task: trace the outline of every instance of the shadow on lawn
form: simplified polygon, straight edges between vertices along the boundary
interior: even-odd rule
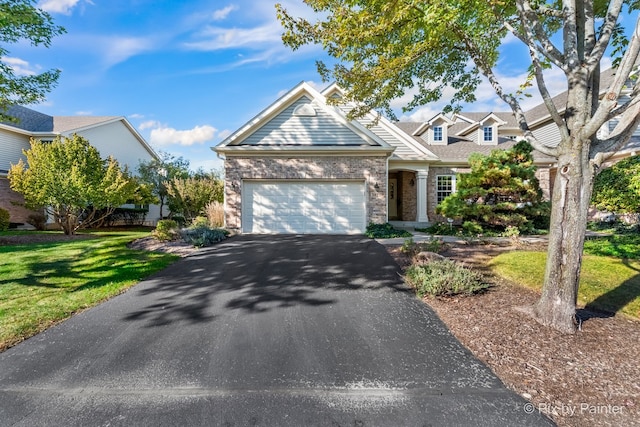
[[[298,305],[319,306],[329,305],[337,302],[332,291],[345,291],[369,288],[373,289],[386,288],[399,291],[408,291],[399,276],[399,269],[383,247],[375,242],[360,236],[238,236],[182,260],[160,273],[149,278],[150,282],[136,291],[142,296],[154,295],[153,302],[144,308],[126,315],[125,319],[132,321],[146,321],[146,326],[150,327],[167,324],[174,321],[200,322],[214,319],[220,313],[236,309],[249,314],[258,314]]]
[[[619,312],[628,304],[632,302],[637,298],[640,298],[640,274],[637,274],[629,279],[590,302],[585,306],[585,310],[591,312],[598,313],[603,317],[610,317]],[[622,263],[630,269],[640,273],[640,269],[635,267],[630,264],[629,260],[625,259]],[[640,318],[640,312],[636,312],[635,316]]]

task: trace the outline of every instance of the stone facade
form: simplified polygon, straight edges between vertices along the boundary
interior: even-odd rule
[[[402,204],[401,209],[401,221],[415,221],[417,214],[417,203],[416,184],[417,180],[415,172],[403,171],[399,172],[401,185]]]
[[[28,216],[35,213],[15,203],[21,204],[25,202],[22,195],[11,190],[9,180],[4,177],[0,177],[0,207],[8,211],[10,215],[10,223],[22,224],[26,223]]]
[[[243,180],[347,180],[362,181],[366,183],[366,189],[367,201],[366,206],[367,222],[382,223],[387,221],[387,190],[386,186],[387,180],[386,156],[355,156],[347,157],[330,156],[308,157],[269,157],[235,156],[227,155],[225,162],[225,205],[226,227],[230,229],[241,230],[242,206],[242,187]]]

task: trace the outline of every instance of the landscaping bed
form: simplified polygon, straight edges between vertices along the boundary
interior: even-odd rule
[[[433,308],[456,337],[475,355],[489,366],[507,386],[532,402],[532,408],[546,413],[561,426],[575,426],[640,425],[640,322],[621,316],[608,316],[582,310],[578,313],[582,321],[581,330],[574,335],[563,335],[539,324],[515,308],[532,304],[539,298],[539,293],[493,276],[487,268],[487,261],[502,252],[523,249],[532,250],[532,246],[492,245],[450,245],[443,255],[484,272],[492,287],[486,292],[470,297],[437,298],[427,297],[423,301]],[[411,263],[398,245],[387,249],[401,267],[405,268]]]

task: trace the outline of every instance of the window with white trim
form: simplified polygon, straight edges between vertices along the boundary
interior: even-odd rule
[[[493,127],[491,126],[487,126],[483,127],[483,141],[486,142],[492,142],[493,140]]]
[[[442,126],[434,126],[433,129],[433,140],[439,142],[441,142],[443,139],[443,130]]]
[[[456,175],[436,175],[436,190],[437,204],[439,204],[447,197],[452,194],[456,191]]]

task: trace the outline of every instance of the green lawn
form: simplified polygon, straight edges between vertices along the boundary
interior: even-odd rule
[[[625,314],[640,319],[640,261],[603,256],[589,255],[584,255],[578,299],[579,304],[600,310]],[[514,251],[499,255],[490,262],[490,266],[493,272],[514,282],[538,290],[542,288],[546,257],[546,253],[529,251]],[[608,246],[606,240],[594,245],[599,248]]]
[[[96,237],[85,240],[73,240],[50,243],[40,243],[6,246],[0,246],[0,351],[38,332],[78,311],[92,306],[122,292],[143,278],[168,266],[179,257],[173,255],[131,250],[126,247],[126,243],[149,234],[141,232],[108,232],[104,233],[91,233]]]

